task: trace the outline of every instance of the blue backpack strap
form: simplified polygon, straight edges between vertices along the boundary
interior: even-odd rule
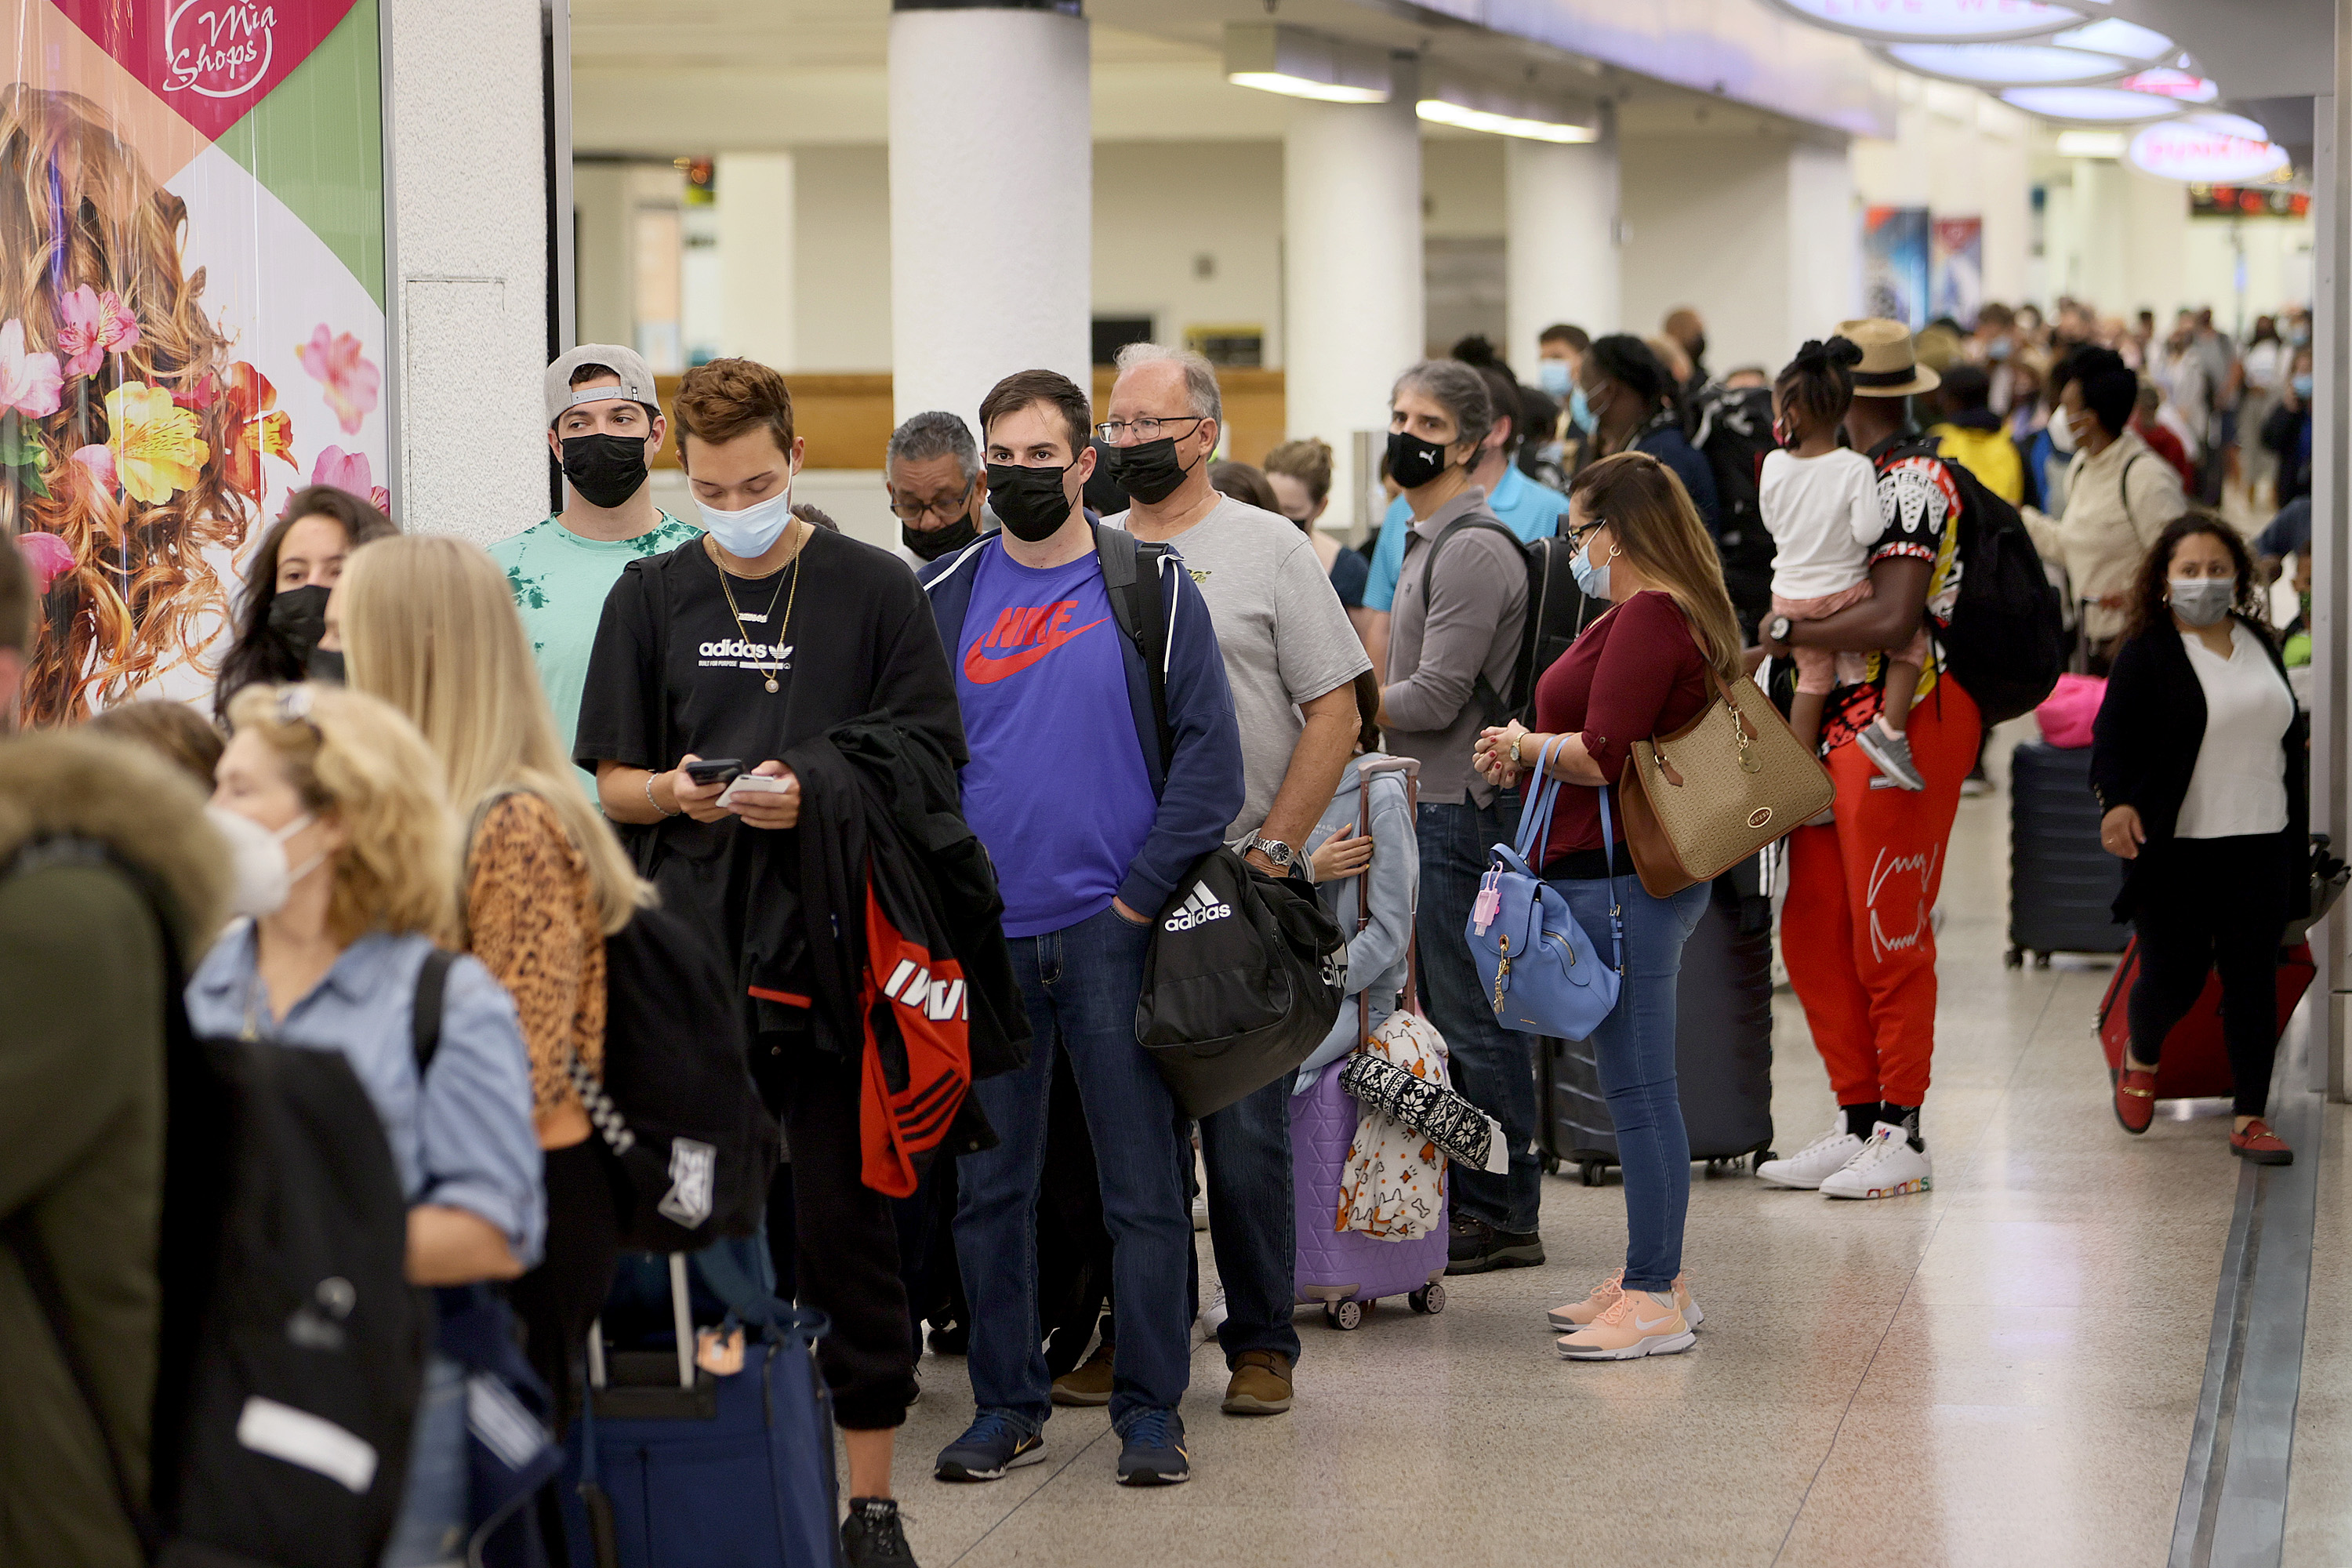
[[[1623,974],[1622,900],[1614,869],[1613,832],[1610,806],[1610,787],[1602,784],[1598,792],[1604,839],[1604,864],[1608,868],[1612,897],[1612,963],[1620,976]]]

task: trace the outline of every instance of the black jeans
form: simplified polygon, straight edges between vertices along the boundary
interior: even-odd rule
[[[2140,969],[2128,1003],[2132,1058],[2156,1065],[2166,1037],[2196,1005],[2210,972],[2218,971],[2221,983],[2224,1038],[2232,1073],[2236,1115],[2264,1115],[2280,1030],[2276,1011],[2276,963],[2284,921],[2284,849],[2279,835],[2212,839],[2178,839],[2144,849],[2154,862],[2144,869],[2142,900],[2133,918],[2140,948]]]

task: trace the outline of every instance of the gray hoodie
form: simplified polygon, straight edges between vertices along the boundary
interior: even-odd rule
[[[1305,1093],[1327,1066],[1346,1057],[1393,1011],[1404,984],[1419,879],[1417,843],[1406,781],[1419,772],[1416,761],[1371,752],[1351,759],[1341,775],[1334,798],[1306,839],[1306,853],[1311,854],[1343,827],[1358,826],[1363,804],[1359,780],[1370,777],[1370,833],[1375,851],[1363,875],[1331,883],[1321,889],[1349,942],[1347,995],[1328,1036],[1299,1068],[1293,1092]],[[1370,922],[1359,931],[1360,901],[1369,889]]]

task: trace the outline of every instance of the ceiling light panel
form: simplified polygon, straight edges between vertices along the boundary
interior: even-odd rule
[[[1995,42],[2042,37],[2086,23],[2089,16],[2077,6],[2045,3],[2042,0],[1768,0],[1770,5],[1811,24],[1877,43]]]
[[[1983,88],[2088,85],[2116,80],[2135,68],[2136,62],[2121,57],[2042,42],[2010,43],[1898,44],[1884,46],[1879,52],[1893,63],[1918,74]]]
[[[1226,26],[1223,41],[1225,78],[1235,85],[1320,101],[1348,103],[1385,103],[1393,90],[1390,60],[1386,52],[1281,24],[1235,23]]]

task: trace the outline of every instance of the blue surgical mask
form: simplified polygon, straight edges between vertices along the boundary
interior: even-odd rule
[[[2309,374],[2295,374],[2292,379],[2292,385],[2298,398],[2308,399],[2313,395],[2314,377]]]
[[[1542,390],[1555,398],[1569,398],[1571,395],[1572,383],[1568,362],[1548,359],[1539,361],[1537,365],[1538,384]]]
[[[699,501],[696,502],[705,528],[720,549],[739,560],[755,560],[773,546],[792,521],[789,487],[773,496],[740,510],[727,511]]]
[[[1571,575],[1578,588],[1588,599],[1607,601],[1609,597],[1611,566],[1607,562],[1595,568],[1590,562],[1588,549],[1580,547],[1572,552],[1570,561]],[[1616,553],[1612,546],[1612,560]]]
[[[1571,387],[1570,393],[1569,416],[1575,427],[1588,437],[1597,430],[1597,416],[1591,407],[1581,386],[1578,384]]]

